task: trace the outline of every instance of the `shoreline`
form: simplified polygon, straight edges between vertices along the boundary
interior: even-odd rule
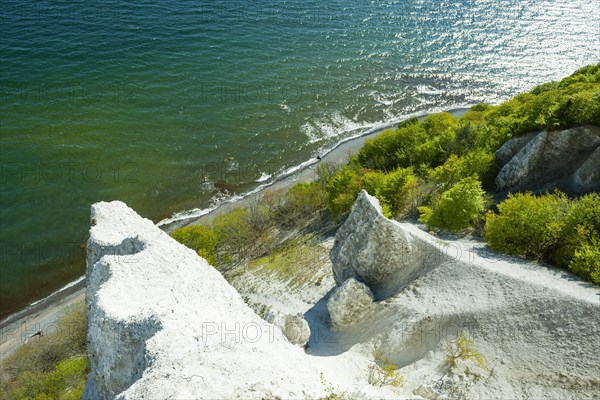
[[[409,114],[398,120],[372,128],[363,133],[340,140],[332,148],[325,150],[319,158],[312,158],[296,166],[292,167],[266,184],[261,184],[246,193],[234,196],[221,202],[214,207],[203,209],[195,209],[199,215],[172,217],[161,221],[156,224],[164,230],[170,232],[181,227],[198,224],[202,221],[209,221],[218,214],[241,205],[245,205],[258,198],[263,193],[287,188],[300,181],[310,182],[316,179],[316,168],[323,163],[329,163],[340,164],[348,159],[352,155],[357,153],[363,146],[366,140],[373,138],[383,131],[395,127],[401,122],[410,118],[416,117],[421,120],[429,115],[446,111],[458,119],[474,105],[467,105],[446,110]]]
[[[214,207],[196,210],[200,215],[173,217],[155,224],[168,233],[180,227],[198,224],[211,221],[214,217],[233,208],[250,204],[266,192],[282,190],[290,187],[300,181],[310,182],[316,179],[316,168],[323,163],[329,163],[340,164],[348,160],[350,156],[357,153],[367,140],[376,136],[384,130],[394,127],[403,120],[414,117],[422,119],[429,115],[440,112],[447,112],[457,118],[463,115],[472,106],[466,106],[439,111],[433,111],[408,115],[397,121],[375,127],[361,134],[341,140],[329,150],[325,150],[321,158],[313,158],[289,169],[266,184],[260,184],[255,188],[244,194],[234,196],[223,201]],[[0,331],[2,335],[0,341],[0,360],[4,359],[24,343],[24,337],[29,333],[40,331],[49,332],[55,328],[55,323],[67,310],[70,306],[79,301],[85,299],[85,275],[80,278],[68,284],[45,298],[41,299],[10,315],[0,321]]]

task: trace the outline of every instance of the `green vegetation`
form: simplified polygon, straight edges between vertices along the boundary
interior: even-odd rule
[[[307,283],[316,274],[328,257],[326,250],[321,246],[313,242],[312,238],[308,235],[297,238],[291,239],[270,254],[250,261],[247,266],[253,270],[261,270],[262,272],[275,273],[280,280],[290,282],[291,284],[300,286]]]
[[[435,205],[431,208],[426,206],[418,207],[421,214],[419,221],[423,222],[429,225],[437,226],[452,231],[459,231],[468,227],[480,218],[481,214],[485,211],[485,191],[481,188],[481,184],[474,176],[462,179],[448,190],[444,192],[435,200]]]
[[[471,361],[475,363],[480,367],[487,370],[483,356],[475,349],[473,341],[463,336],[457,336],[454,340],[446,345],[445,352],[445,360],[447,367],[451,370],[456,367],[459,360],[464,361]]]
[[[448,394],[452,398],[466,398],[467,394],[465,390],[474,383],[483,380],[485,384],[488,384],[495,374],[494,368],[488,369],[484,358],[476,349],[473,341],[461,335],[457,335],[453,340],[446,342],[444,355],[443,374],[433,387]],[[453,379],[445,381],[443,380],[448,374],[459,373],[457,381]],[[460,361],[466,364],[461,372],[456,371]],[[476,365],[480,370],[474,369],[470,369]]]
[[[398,365],[391,363],[388,357],[381,352],[374,352],[373,354],[375,362],[368,367],[368,383],[372,385],[381,387],[388,385],[394,387],[398,387],[402,386],[405,379],[398,371]]]
[[[352,396],[345,392],[338,389],[325,379],[323,374],[321,371],[320,375],[320,379],[325,395],[326,396],[321,399],[326,400],[348,400],[352,399]]]
[[[281,254],[294,255],[289,250],[295,246],[293,240],[282,247],[278,239],[281,231],[291,231],[302,237],[304,231],[311,232],[324,228],[323,220],[326,206],[326,195],[321,183],[315,182],[310,184],[299,182],[284,193],[278,192],[266,192],[260,199],[246,207],[237,207],[216,216],[210,224],[184,227],[175,230],[170,234],[174,239],[196,251],[212,265],[222,268],[244,260],[260,259],[256,263],[266,264],[280,272],[275,259],[279,259]],[[271,258],[268,263],[262,257],[271,253]],[[312,251],[309,245],[305,250]]]
[[[68,400],[81,398],[88,372],[88,362],[86,354],[86,324],[84,303],[79,303],[56,323],[56,331],[45,336],[31,339],[3,361],[0,369],[2,377],[2,398],[25,400],[33,399],[38,400],[55,399]]]
[[[175,230],[171,235],[174,239],[197,252],[200,256],[204,258],[213,266],[217,261],[215,251],[217,243],[217,236],[212,230],[202,226],[194,225]]]
[[[324,191],[321,185],[316,182],[308,183],[301,181],[289,189],[286,193],[284,198],[284,202],[277,211],[277,215],[280,221],[286,226],[294,226],[305,221],[311,220],[315,215],[319,215],[325,208],[327,199]]]
[[[578,199],[571,199],[559,192],[554,193],[538,196],[530,193],[509,195],[507,199],[498,205],[498,214],[489,211],[486,217],[484,237],[492,249],[510,254],[519,255],[534,259],[551,261],[560,266],[569,268],[579,275],[596,283],[600,283],[600,218],[600,194],[591,193]]]
[[[246,257],[250,247],[253,243],[255,237],[260,236],[260,232],[255,232],[252,228],[250,217],[250,212],[244,208],[236,208],[229,212],[216,216],[212,222],[212,230],[216,238],[222,258],[228,260],[234,255],[238,255],[243,258]]]
[[[497,172],[493,153],[510,138],[532,131],[562,129],[584,124],[600,125],[600,64],[583,68],[559,82],[550,82],[496,106],[477,104],[458,119],[447,113],[432,114],[423,120],[411,118],[367,141],[358,154],[342,165],[320,165],[317,171],[318,180],[309,184],[301,182],[285,193],[265,198],[247,209],[239,208],[215,218],[211,225],[197,231],[175,231],[172,235],[221,267],[242,259],[254,259],[273,252],[279,245],[273,236],[280,230],[314,230],[325,223],[340,224],[349,212],[359,192],[364,189],[379,199],[384,215],[391,218],[416,218],[427,225],[456,232],[479,227],[485,221],[484,236],[492,249],[536,259],[542,259],[570,269],[584,278],[596,282],[600,280],[598,247],[600,227],[597,215],[599,197],[592,195],[574,201],[559,193],[542,197],[525,194],[511,194],[505,202],[498,204],[498,213],[489,211],[484,219],[485,210],[494,205],[485,191],[491,189],[492,180]],[[270,263],[260,262],[282,274],[277,256]]]

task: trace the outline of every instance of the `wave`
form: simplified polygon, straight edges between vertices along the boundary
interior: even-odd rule
[[[300,130],[309,140],[308,144],[312,144],[329,139],[340,136],[340,133],[347,133],[369,128],[374,124],[370,123],[360,123],[356,122],[351,119],[344,116],[338,112],[332,114],[306,123],[301,126]]]
[[[264,172],[262,172],[261,175],[255,182],[260,183],[268,181],[272,176],[271,174],[268,174]]]
[[[160,227],[174,223],[198,218],[210,213],[226,203],[234,203],[273,185],[306,168],[310,167],[345,143],[367,136],[375,134],[381,131],[395,126],[400,122],[409,118],[416,117],[423,117],[429,114],[441,112],[445,111],[449,112],[463,110],[472,107],[475,103],[458,104],[442,109],[438,107],[431,108],[425,111],[419,111],[411,113],[403,114],[392,119],[392,122],[384,122],[365,124],[358,124],[336,113],[328,120],[338,122],[346,122],[345,126],[350,129],[341,132],[347,134],[354,131],[359,131],[358,133],[345,137],[338,141],[332,146],[328,148],[322,148],[318,153],[319,155],[311,158],[297,165],[289,167],[282,172],[274,176],[263,172],[256,182],[261,184],[249,191],[235,195],[231,195],[227,193],[219,193],[212,199],[209,207],[203,208],[196,208],[175,213],[170,217],[159,221],[156,225]],[[332,132],[327,128],[326,133]]]
[[[81,282],[85,279],[85,275],[65,285],[59,289],[55,291],[48,296],[42,299],[38,300],[34,302],[29,305],[30,307],[46,301],[50,298],[55,296],[68,289],[76,285]]]

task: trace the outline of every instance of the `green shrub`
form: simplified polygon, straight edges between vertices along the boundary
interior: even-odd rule
[[[480,149],[467,154],[463,156],[451,155],[443,165],[437,167],[429,174],[429,178],[441,184],[444,190],[454,185],[463,179],[471,176],[475,176],[483,181],[490,181],[495,163],[495,160],[492,154]]]
[[[218,251],[222,263],[226,263],[234,257],[242,258],[246,257],[253,242],[256,237],[251,229],[250,214],[246,208],[240,207],[214,217],[212,224],[212,228],[216,235]]]
[[[280,221],[284,221],[285,225],[290,225],[298,227],[302,227],[319,217],[327,205],[327,195],[323,187],[317,182],[308,183],[301,181],[290,188],[285,195],[285,201],[279,212]]]
[[[375,362],[368,366],[368,383],[371,385],[380,387],[388,385],[392,387],[401,387],[406,379],[398,372],[399,367],[391,362],[388,357],[381,352],[374,352],[373,354]]]
[[[33,373],[28,371],[22,373],[18,378],[24,383],[16,389],[12,394],[16,400],[26,400],[33,399],[37,400],[48,399],[56,399],[63,400],[80,399],[83,392],[88,371],[88,361],[86,356],[81,356],[60,361],[51,372],[44,374]]]
[[[392,212],[389,203],[383,200],[381,193],[385,184],[386,179],[388,175],[386,173],[379,171],[367,171],[361,178],[361,183],[362,189],[366,190],[370,194],[375,196],[379,198],[383,214],[387,217],[392,217]]]
[[[591,193],[571,201],[571,206],[568,213],[565,218],[560,236],[559,244],[557,248],[549,257],[557,266],[568,267],[578,247],[588,243],[595,238],[600,238],[600,194],[596,193]]]
[[[561,115],[560,114],[562,125],[566,127],[591,123],[600,126],[600,91],[584,91],[576,93],[568,97],[564,108]]]
[[[85,306],[82,302],[77,304],[58,321],[54,332],[48,333],[43,337],[31,340],[2,361],[2,373],[3,377],[2,388],[3,397],[14,399],[77,399],[81,398],[88,371],[88,362],[86,354],[86,329]]]
[[[450,114],[446,112],[442,112],[429,115],[423,120],[422,125],[429,137],[434,137],[445,131],[449,129],[458,127],[459,121]]]
[[[455,130],[459,125],[458,121],[448,113],[431,114],[423,122],[418,123],[416,119],[412,119],[400,124],[397,130],[387,129],[374,138],[367,140],[357,155],[357,160],[363,167],[384,171],[392,171],[399,167],[406,167],[423,165],[437,166],[445,160],[456,135]]]
[[[460,118],[460,125],[456,130],[456,137],[455,142],[452,147],[452,152],[456,154],[464,154],[479,149],[485,149],[487,141],[490,139],[490,134],[480,127],[484,125],[487,116],[494,108],[488,105],[480,104],[473,107]]]
[[[448,368],[451,369],[455,368],[458,364],[458,360],[465,361],[471,361],[475,363],[483,369],[487,369],[484,358],[475,348],[473,341],[463,336],[458,336],[451,342],[447,343],[445,350],[445,361]]]
[[[485,210],[485,193],[481,187],[481,183],[475,177],[469,177],[463,179],[446,191],[441,194],[436,200],[432,208],[428,207],[419,207],[420,216],[419,221],[431,226],[435,226],[453,231],[458,231],[466,228],[478,219]]]
[[[416,133],[421,131],[418,124],[409,124],[396,130],[388,129],[381,132],[375,138],[367,139],[357,155],[358,161],[361,165],[367,168],[385,171],[392,170],[398,166],[395,155],[398,150],[403,146],[402,141],[404,136],[410,137],[413,135],[423,136]]]
[[[537,196],[530,193],[520,194],[510,194],[507,199],[498,205],[498,214],[488,211],[484,233],[484,238],[492,249],[514,255],[523,255],[528,258],[539,259],[555,251],[559,243],[564,225],[571,206],[569,199],[563,193],[557,192],[541,196]]]
[[[550,255],[550,259],[559,266],[567,267],[585,279],[600,283],[600,260],[598,243],[600,243],[600,193],[590,193],[572,201],[572,206],[566,218],[561,234],[560,245],[554,253]]]
[[[217,261],[215,250],[217,243],[217,236],[213,230],[204,226],[197,225],[193,225],[174,230],[171,234],[172,238],[186,246],[194,250],[202,257],[206,259],[209,264],[216,265]]]
[[[367,170],[355,165],[346,165],[337,172],[328,182],[326,186],[327,206],[332,216],[338,219],[348,214],[360,191],[364,189],[379,199],[384,213],[388,217],[397,216],[404,208],[410,198],[410,193],[418,184],[412,168],[400,168],[388,173],[377,171]]]
[[[515,255],[523,255],[529,258],[551,260],[558,266],[567,267],[585,279],[600,283],[600,256],[598,244],[600,243],[600,194],[593,193],[571,200],[559,192],[538,196],[529,193],[511,195],[503,202],[498,205],[498,214],[488,212],[483,236],[492,249]]]
[[[401,145],[395,152],[396,162],[395,166],[406,167],[425,165],[434,167],[443,163],[449,154],[456,137],[456,129],[458,126],[458,121],[448,113],[431,114],[419,125],[414,125],[409,128],[413,129],[401,129],[397,132],[399,135],[398,139]]]
[[[316,181],[322,188],[325,188],[327,184],[337,173],[340,170],[341,166],[337,164],[326,162],[322,162],[324,163],[319,164],[316,170],[316,174],[318,178]]]
[[[395,217],[402,213],[407,204],[410,199],[410,192],[415,189],[417,185],[417,181],[412,168],[398,168],[393,172],[383,175],[380,185],[372,192],[379,198],[385,215],[389,217]]]
[[[341,168],[329,181],[326,186],[327,198],[327,206],[329,211],[333,218],[340,219],[348,213],[362,187],[362,179],[363,171],[353,166],[347,165]]]
[[[588,240],[590,241],[580,244],[575,250],[571,261],[569,264],[569,268],[575,273],[595,283],[600,284],[600,241],[597,237],[593,237]]]

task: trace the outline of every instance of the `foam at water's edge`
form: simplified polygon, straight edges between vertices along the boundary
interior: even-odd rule
[[[0,329],[16,321],[29,315],[34,312],[39,308],[41,308],[55,299],[59,300],[71,294],[70,292],[77,292],[84,284],[85,276],[82,276],[67,284],[45,297],[30,304],[21,310],[9,315],[0,322]]]
[[[198,218],[207,214],[217,209],[221,204],[228,203],[233,203],[262,190],[318,162],[318,158],[314,157],[297,165],[288,168],[279,174],[275,175],[270,175],[263,172],[260,178],[255,181],[262,184],[247,192],[232,196],[227,196],[209,207],[186,210],[174,213],[171,217],[166,218],[158,222],[157,226],[162,226],[177,222]],[[427,115],[439,112],[455,112],[468,109],[475,104],[468,104],[466,105],[457,105],[445,110],[440,109],[436,107],[425,112],[416,112],[403,115],[392,122],[382,122],[365,127],[361,127],[347,130],[343,132],[349,132],[359,129],[365,129],[354,135],[341,139],[331,147],[320,151],[321,157],[326,155],[332,152],[342,145],[356,139],[373,134],[396,125],[402,121],[414,117],[423,117]]]

